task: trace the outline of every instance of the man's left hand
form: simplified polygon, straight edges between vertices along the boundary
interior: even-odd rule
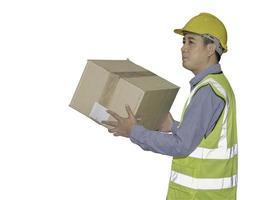
[[[114,136],[118,136],[129,137],[131,131],[133,126],[137,124],[137,121],[129,105],[125,105],[128,115],[127,119],[120,116],[116,113],[110,110],[107,110],[108,113],[118,121],[102,121],[102,123],[113,127],[114,128],[108,129],[109,132],[114,134]]]

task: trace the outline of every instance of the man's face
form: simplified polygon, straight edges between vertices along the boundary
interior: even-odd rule
[[[199,35],[190,33],[186,33],[184,36],[183,41],[183,45],[181,49],[182,55],[182,63],[185,68],[192,71],[192,72],[196,74],[201,71],[206,64],[207,66],[208,53],[207,48],[203,41],[203,38]]]

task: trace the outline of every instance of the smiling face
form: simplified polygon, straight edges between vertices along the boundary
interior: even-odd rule
[[[182,55],[183,67],[191,71],[195,74],[196,74],[203,70],[209,66],[209,59],[211,55],[210,54],[208,45],[205,45],[202,36],[201,36],[197,34],[190,33],[186,33],[184,36],[183,41],[183,45],[181,49]]]

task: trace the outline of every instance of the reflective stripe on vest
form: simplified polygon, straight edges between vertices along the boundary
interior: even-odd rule
[[[214,87],[222,94],[225,99],[225,103],[224,112],[221,131],[218,143],[218,148],[212,149],[202,147],[198,147],[188,156],[190,157],[202,159],[228,159],[232,158],[238,154],[238,145],[234,144],[231,148],[227,148],[227,137],[228,121],[229,101],[228,97],[224,88],[216,81],[212,78],[209,78],[204,81],[196,86],[192,91],[187,101],[185,108],[186,109],[190,102],[197,89],[202,86],[209,83]],[[222,189],[229,188],[233,187],[237,185],[237,174],[231,177],[217,178],[195,178],[172,170],[170,180],[175,183],[191,188],[196,189]]]
[[[236,155],[238,154],[238,146],[236,143],[233,147],[229,148],[221,148],[211,149],[199,147],[198,147],[188,156],[190,157],[204,159],[228,159],[232,158]]]
[[[171,171],[171,175],[170,180],[175,183],[181,185],[194,189],[208,190],[215,189],[222,189],[231,188],[237,185],[237,175],[231,176],[233,177],[217,178],[196,178],[179,173],[180,172]]]

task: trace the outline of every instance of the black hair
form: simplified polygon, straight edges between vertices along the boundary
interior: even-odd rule
[[[202,37],[203,39],[204,45],[211,44],[215,42],[209,39],[210,38]],[[217,51],[215,51],[216,58],[218,62],[220,61],[221,57]]]

